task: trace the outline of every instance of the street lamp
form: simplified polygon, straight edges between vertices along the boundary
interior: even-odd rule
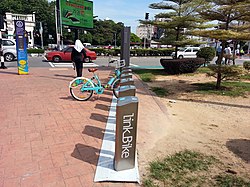
[[[146,48],[146,40],[148,39],[148,25],[146,24],[145,26],[146,26],[146,34],[145,34],[145,31],[144,31],[144,49]],[[148,21],[149,18],[149,13],[145,13],[145,21]],[[146,36],[145,36],[146,35]]]

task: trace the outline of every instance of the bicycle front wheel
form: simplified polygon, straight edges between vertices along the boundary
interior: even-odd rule
[[[113,93],[117,99],[119,95],[120,80],[121,79],[116,79],[113,83],[111,87],[113,91]]]
[[[94,86],[90,79],[89,79],[82,77],[78,77],[76,78],[70,82],[70,93],[74,99],[78,100],[79,101],[86,101],[92,97],[93,93],[93,89],[92,89]]]

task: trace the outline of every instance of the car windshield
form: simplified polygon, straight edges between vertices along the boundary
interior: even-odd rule
[[[184,51],[188,48],[179,48],[179,51]]]

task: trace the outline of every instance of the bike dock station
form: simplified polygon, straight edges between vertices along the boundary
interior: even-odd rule
[[[106,181],[133,182],[139,182],[139,175],[137,159],[136,149],[138,109],[139,99],[135,96],[136,92],[136,88],[134,84],[134,80],[131,78],[126,79],[121,79],[121,84],[123,81],[125,85],[120,84],[119,91],[119,97],[116,99],[113,95],[112,105],[111,103],[110,111],[102,146],[97,167],[94,182]],[[131,70],[129,73],[131,74]],[[106,154],[111,153],[113,154]]]
[[[139,173],[137,159],[136,147],[138,114],[138,107],[139,101],[137,97],[135,96],[136,92],[136,88],[132,76],[132,71],[129,65],[129,61],[124,56],[120,59],[125,59],[126,65],[125,67],[121,67],[120,85],[118,89],[118,97],[117,99],[113,96],[112,104],[111,105],[109,115],[101,149],[94,180],[95,182],[106,181],[129,182],[140,182],[139,177]],[[122,54],[124,55],[130,50],[125,47],[130,45],[127,44],[123,44]],[[123,34],[128,34],[128,29],[125,28]],[[126,36],[125,38],[131,38]]]

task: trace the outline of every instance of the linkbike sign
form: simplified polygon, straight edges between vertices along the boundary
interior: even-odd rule
[[[114,169],[117,171],[125,170],[135,168],[136,148],[137,127],[138,105],[138,98],[133,96],[128,96],[124,97],[118,98],[117,102],[116,117],[116,131],[115,150],[115,154]]]

